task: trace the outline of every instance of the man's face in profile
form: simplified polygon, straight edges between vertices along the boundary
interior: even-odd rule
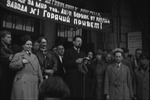
[[[10,44],[11,44],[12,39],[11,38],[11,34],[5,34],[7,35],[3,38],[2,39],[3,42],[9,45]]]
[[[78,37],[74,40],[76,41],[73,41],[74,46],[78,48],[80,48],[82,45],[82,39],[79,37]]]

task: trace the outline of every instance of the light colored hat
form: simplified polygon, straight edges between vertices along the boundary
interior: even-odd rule
[[[123,50],[120,48],[116,48],[111,51],[114,53],[119,52],[123,53]]]

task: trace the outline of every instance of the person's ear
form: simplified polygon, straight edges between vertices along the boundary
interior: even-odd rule
[[[75,41],[73,41],[73,44],[75,44]]]

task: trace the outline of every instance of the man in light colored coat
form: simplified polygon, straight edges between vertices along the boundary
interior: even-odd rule
[[[22,41],[22,45],[23,49],[21,52],[15,54],[13,58],[10,63],[10,67],[12,70],[16,70],[17,72],[14,79],[12,92],[11,96],[11,100],[38,100],[39,92],[39,88],[38,88],[41,83],[42,83],[43,79],[41,71],[41,68],[37,57],[31,52],[32,46],[32,42],[29,36],[23,36],[21,40]]]
[[[133,97],[132,84],[131,80],[130,71],[128,67],[122,63],[123,58],[122,55],[123,50],[119,48],[117,48],[113,51],[114,53],[116,62],[112,64],[107,67],[106,72],[105,79],[104,90],[104,94],[106,94],[106,99],[109,100],[126,100],[126,99],[128,100]]]

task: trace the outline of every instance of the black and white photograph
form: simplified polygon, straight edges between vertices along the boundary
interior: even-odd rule
[[[149,70],[150,34],[150,0],[0,0],[0,40],[1,38],[0,47],[0,100],[149,100]]]

